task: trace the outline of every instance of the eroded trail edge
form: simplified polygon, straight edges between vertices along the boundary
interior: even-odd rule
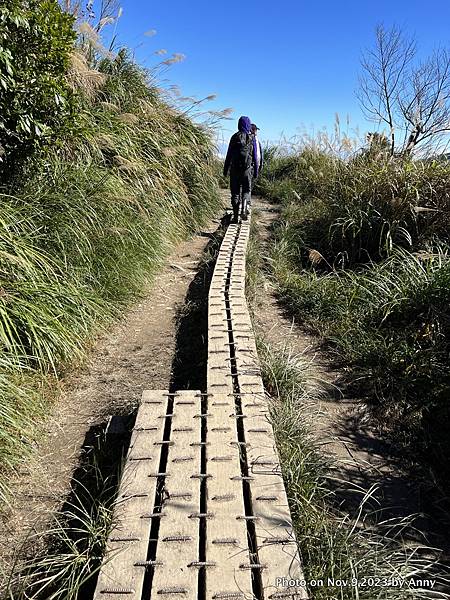
[[[302,570],[274,439],[245,292],[245,260],[250,228],[248,221],[228,228],[220,249],[209,292],[207,390],[170,392],[161,390],[144,390],[132,437],[119,492],[114,529],[108,540],[108,550],[100,574],[95,595],[96,600],[125,596],[138,600],[153,598],[186,598],[190,600],[302,599],[308,597],[303,586],[285,587],[278,583],[283,579],[303,580]]]

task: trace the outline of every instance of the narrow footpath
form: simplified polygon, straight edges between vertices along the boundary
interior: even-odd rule
[[[94,598],[109,600],[124,595],[133,600],[160,597],[170,600],[181,597],[187,600],[294,600],[307,599],[301,563],[291,518],[259,363],[258,355],[245,295],[246,252],[250,229],[250,220],[228,226],[221,246],[209,289],[208,318],[207,382],[197,390],[144,390],[136,420],[118,494],[113,528],[110,535]],[[295,581],[292,587],[282,582]]]

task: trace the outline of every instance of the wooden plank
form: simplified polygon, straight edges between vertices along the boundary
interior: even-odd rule
[[[220,267],[215,269],[210,293],[207,380],[208,398],[208,420],[207,473],[208,509],[214,516],[206,521],[207,532],[206,553],[207,561],[216,565],[206,570],[206,599],[226,598],[241,599],[252,598],[251,573],[240,569],[240,565],[249,560],[246,521],[237,517],[245,515],[240,466],[240,459],[236,423],[232,381],[230,365],[229,331],[231,324],[227,319],[227,314],[224,290],[231,259],[231,254],[238,226],[228,227],[226,237],[219,254]]]
[[[232,245],[235,235],[232,229],[228,228],[220,249],[215,270],[213,274],[209,295],[208,326],[208,353],[207,376],[207,386],[209,392],[228,394],[232,391],[232,382],[229,371],[229,343],[227,315],[224,292]]]
[[[163,439],[164,418],[160,418],[166,413],[168,400],[168,391],[153,390],[144,392],[138,411],[135,425],[120,485],[115,513],[116,524],[108,539],[106,555],[100,573],[94,596],[95,600],[107,600],[121,597],[127,589],[127,598],[134,600],[141,600],[145,569],[136,567],[136,563],[147,559],[151,521],[141,519],[141,515],[152,510],[155,497],[157,479],[149,476],[158,471],[161,447],[155,444]]]
[[[249,472],[252,478],[249,483],[251,491],[253,513],[256,518],[254,522],[259,563],[263,565],[261,576],[265,598],[307,598],[306,590],[302,587],[294,589],[278,588],[275,583],[277,577],[286,577],[296,579],[303,579],[302,569],[280,466],[263,385],[255,341],[251,328],[251,321],[247,306],[243,306],[239,297],[239,288],[244,289],[245,265],[245,249],[249,235],[249,227],[247,223],[241,229],[240,239],[237,245],[232,269],[230,291],[233,334],[236,342],[236,360],[239,388],[243,393],[241,397],[242,411],[245,416],[243,424],[247,449],[247,460]]]
[[[229,228],[219,254],[217,271],[213,276],[209,299],[208,367],[207,372],[209,396],[208,463],[208,507],[214,515],[207,523],[207,559],[217,565],[206,572],[207,599],[228,598],[252,598],[253,594],[251,582],[256,557],[249,555],[245,506],[239,450],[241,441],[238,437],[236,407],[234,402],[228,329],[232,329],[232,336],[242,412],[245,416],[242,421],[246,445],[247,467],[251,479],[248,483],[254,520],[255,541],[258,555],[257,561],[266,566],[260,573],[265,598],[307,598],[304,588],[297,590],[276,589],[275,579],[280,576],[303,578],[283,481],[281,475],[272,427],[268,419],[268,407],[264,392],[254,335],[245,297],[245,274],[246,248],[249,236],[249,222]],[[228,540],[229,545],[212,544],[214,539]],[[231,319],[227,322],[226,299],[228,299]],[[229,268],[230,278],[227,286],[227,272]]]
[[[187,391],[180,391],[175,399],[171,435],[171,445],[169,445],[166,488],[167,497],[163,504],[158,539],[155,570],[152,585],[152,597],[166,599],[183,597],[187,600],[197,600],[198,588],[199,534],[200,492],[200,479],[195,477],[200,473],[201,442],[201,403],[199,392]]]
[[[250,483],[252,498],[253,512],[256,517],[255,526],[259,562],[266,566],[261,572],[264,590],[270,595],[280,592],[275,583],[277,577],[285,577],[293,579],[303,579],[302,569],[280,466],[275,444],[272,427],[267,417],[262,414],[251,415],[246,407],[248,418],[244,420],[246,439],[250,445],[248,452],[249,471],[253,479]],[[295,592],[291,590],[297,598],[308,598],[304,588],[298,588]]]
[[[233,416],[235,409],[233,396],[215,394],[208,397],[208,412],[214,418],[209,422],[207,438],[208,442],[207,451],[208,456],[207,469],[208,511],[215,515],[207,523],[207,560],[217,565],[206,573],[206,600],[229,597],[238,600],[252,597],[251,572],[240,569],[240,565],[249,560],[246,525],[245,520],[237,518],[245,514],[245,510],[242,487],[236,420]]]
[[[221,303],[212,309],[210,303],[208,329],[208,351],[207,374],[207,388],[210,393],[221,393],[226,394],[232,392],[232,381],[229,370],[229,344],[228,324],[226,317],[227,314],[225,306],[224,294],[216,294],[209,297],[216,298]]]

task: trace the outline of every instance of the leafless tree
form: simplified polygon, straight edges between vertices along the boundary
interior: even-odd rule
[[[430,141],[435,143],[450,131],[450,54],[445,50],[438,50],[423,63],[413,70],[409,87],[399,98],[400,109],[406,125],[405,131],[406,135],[403,147],[405,153],[411,153],[417,145]]]
[[[445,50],[439,50],[422,63],[416,64],[416,46],[414,41],[407,37],[397,26],[387,30],[382,26],[378,26],[376,32],[376,43],[374,49],[367,51],[363,57],[358,98],[367,117],[374,121],[388,125],[390,153],[410,154],[420,144],[427,144],[437,145],[442,136],[450,132],[450,54]]]
[[[358,96],[361,105],[367,117],[374,121],[384,123],[389,127],[390,153],[394,154],[397,115],[398,109],[398,99],[404,84],[405,75],[415,55],[415,42],[404,37],[400,29],[396,27],[387,30],[382,26],[378,26],[376,30],[376,41],[375,48],[366,52],[362,59],[363,72],[360,78],[360,84]]]

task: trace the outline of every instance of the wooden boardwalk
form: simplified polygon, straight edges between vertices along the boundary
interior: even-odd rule
[[[249,231],[249,222],[228,226],[218,257],[209,292],[207,392],[193,391],[144,391],[120,486],[113,530],[108,541],[108,550],[100,574],[94,600],[106,600],[124,596],[137,600],[160,599],[213,600],[298,600],[308,598],[303,585],[288,586],[279,582],[282,578],[301,581],[303,576],[265,396],[251,322],[245,297],[245,260]]]

